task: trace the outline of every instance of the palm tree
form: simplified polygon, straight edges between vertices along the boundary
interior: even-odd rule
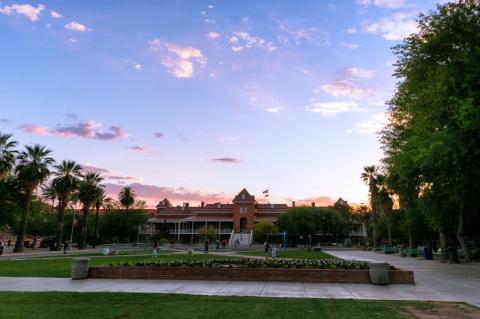
[[[72,195],[78,187],[82,167],[74,161],[67,161],[63,160],[60,165],[55,166],[56,171],[52,184],[58,196],[58,201],[57,212],[58,222],[56,236],[58,243],[62,243],[63,235],[64,222],[65,210],[71,200]]]
[[[55,201],[57,198],[57,194],[53,185],[51,184],[46,185],[42,186],[42,195],[43,199],[47,201],[51,201],[51,209],[52,213],[53,213],[55,206]]]
[[[136,196],[135,192],[132,188],[131,186],[128,186],[123,188],[121,192],[119,194],[119,200],[121,205],[126,208],[126,211],[128,211],[130,207],[134,206]]]
[[[378,197],[377,174],[377,169],[375,165],[365,166],[363,171],[361,175],[361,179],[369,186],[369,194],[370,204],[372,211],[372,226],[373,248],[376,249],[377,247],[377,241],[376,222],[378,205],[377,204]]]
[[[95,215],[94,239],[93,249],[94,248],[95,248],[97,243],[98,237],[98,220],[100,207],[101,208],[105,209],[113,207],[114,202],[113,198],[107,197],[104,189],[100,188],[99,191],[98,196],[95,201],[96,214]]]
[[[88,220],[90,209],[97,199],[101,190],[102,185],[99,184],[104,180],[99,174],[95,173],[88,173],[79,181],[78,193],[78,197],[82,205],[82,221],[81,236],[79,244],[79,249],[85,249],[86,247]]]
[[[17,158],[18,164],[15,169],[18,180],[25,193],[24,211],[23,211],[19,225],[16,243],[15,245],[14,252],[22,252],[24,247],[24,238],[27,224],[27,220],[30,210],[33,192],[50,174],[49,166],[54,163],[54,159],[48,155],[52,152],[39,144],[32,146],[25,146],[25,150],[19,153]]]
[[[13,148],[17,145],[16,141],[11,140],[12,134],[2,134],[0,131],[0,181],[9,173],[10,173],[15,163],[15,158],[16,152]]]
[[[377,200],[378,210],[385,216],[387,228],[389,245],[392,246],[392,231],[393,205],[393,201],[390,195],[389,191],[387,187],[387,181],[386,176],[377,173],[377,186],[379,190],[377,194]]]

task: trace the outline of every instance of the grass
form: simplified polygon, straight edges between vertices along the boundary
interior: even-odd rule
[[[302,259],[335,259],[337,258],[326,253],[317,251],[299,250],[287,250],[288,251],[277,250],[277,257],[285,258]],[[263,251],[251,251],[249,252],[240,252],[239,254],[248,256],[252,256],[271,257],[271,252],[267,253]]]
[[[21,260],[10,260],[0,261],[0,276],[23,277],[61,277],[66,278],[70,277],[71,261],[72,257],[67,257],[55,258],[52,257],[48,258],[36,258]],[[116,256],[95,256],[91,257],[90,265],[95,266],[106,266],[112,263],[144,261],[153,260],[172,260],[193,259],[198,260],[208,258],[221,258],[213,255],[206,255],[200,254],[191,256],[179,254],[172,255],[159,253],[159,257],[155,258],[150,257],[150,255],[144,255],[124,256],[120,255]]]
[[[18,319],[25,318],[48,319],[52,318],[61,319],[66,318],[70,319],[111,318],[119,319],[150,318],[173,318],[177,319],[200,318],[240,318],[244,319],[255,318],[267,319],[272,318],[340,318],[344,319],[353,318],[361,319],[390,318],[388,319],[415,318],[403,311],[404,307],[431,307],[428,302],[382,301],[316,299],[248,297],[231,297],[176,295],[125,293],[73,293],[47,292],[43,293],[23,292],[0,292],[0,318]]]

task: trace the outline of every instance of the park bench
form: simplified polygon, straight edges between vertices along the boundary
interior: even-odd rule
[[[418,249],[416,248],[406,248],[405,251],[408,257],[418,257]]]
[[[387,254],[392,254],[397,252],[397,248],[394,246],[384,246],[384,253]]]

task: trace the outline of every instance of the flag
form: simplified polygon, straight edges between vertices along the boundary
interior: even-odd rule
[[[269,190],[267,189],[262,192],[263,193],[265,197],[269,197]]]

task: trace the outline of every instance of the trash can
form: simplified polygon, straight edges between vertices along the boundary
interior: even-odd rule
[[[73,258],[72,260],[71,273],[71,279],[77,280],[80,279],[86,279],[88,276],[89,264],[90,258]]]
[[[370,280],[372,284],[381,285],[386,285],[390,284],[389,272],[390,266],[388,263],[369,263],[369,270]]]
[[[459,263],[459,259],[457,249],[455,246],[452,246],[448,248],[449,263],[451,264],[454,263]]]
[[[272,257],[272,258],[276,258],[276,254],[277,256],[276,251],[277,249],[274,247],[271,249]]]
[[[433,260],[433,251],[431,247],[424,247],[423,252],[424,252],[424,256],[425,260]]]

